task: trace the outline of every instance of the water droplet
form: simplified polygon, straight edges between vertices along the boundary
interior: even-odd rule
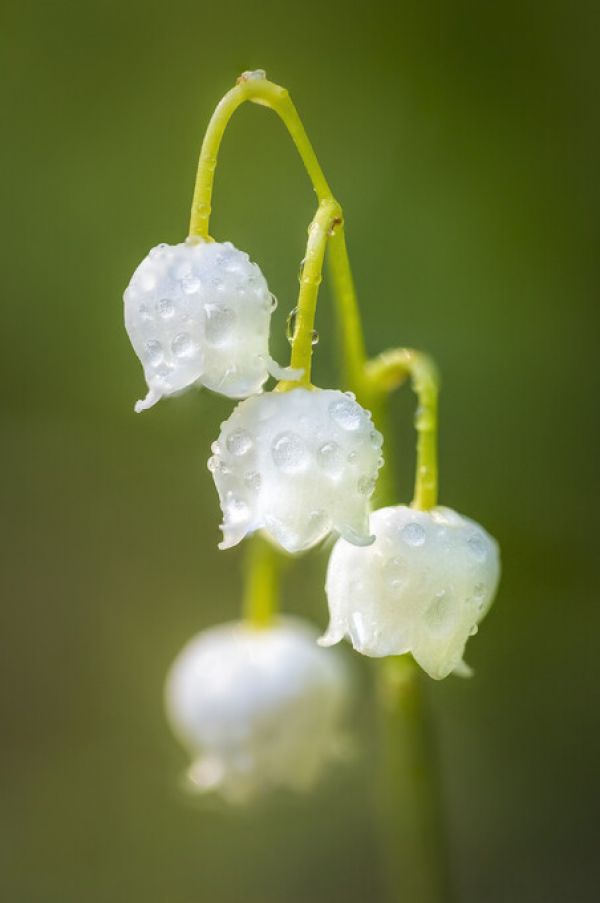
[[[150,340],[145,343],[144,349],[147,361],[149,365],[156,367],[164,360],[164,354],[162,344],[156,340]]]
[[[401,537],[405,543],[411,546],[416,547],[423,545],[426,538],[426,532],[423,526],[416,522],[412,521],[404,526],[401,531]]]
[[[187,333],[181,333],[174,338],[171,345],[171,349],[174,355],[179,358],[183,358],[192,356],[195,350],[193,341]]]
[[[358,453],[357,452],[353,450],[348,453],[347,457],[347,461],[352,464],[356,462],[358,457]]]
[[[289,342],[292,343],[295,337],[296,327],[298,308],[296,307],[289,312],[286,322],[286,336]]]
[[[245,474],[244,478],[244,482],[248,489],[253,491],[257,491],[261,488],[262,480],[261,474],[255,471],[252,471]]]
[[[298,434],[291,432],[286,432],[278,435],[273,441],[271,448],[271,452],[274,463],[285,473],[294,473],[303,469],[308,462],[308,454],[307,449],[303,440]]]
[[[187,273],[181,280],[181,285],[182,289],[185,294],[193,294],[199,290],[201,286],[201,281],[194,273]]]
[[[219,475],[223,476],[231,474],[230,468],[222,461],[218,455],[215,455],[208,459],[207,466],[209,470],[214,475]]]
[[[174,302],[167,298],[162,298],[164,299],[159,300],[157,307],[159,315],[164,319],[169,319],[174,315],[175,309]]]
[[[329,413],[332,419],[344,430],[353,431],[359,429],[361,422],[361,409],[353,399],[347,397],[332,401],[329,407]]]
[[[317,345],[319,342],[319,334],[317,330],[313,330],[311,334],[311,343],[313,347]]]
[[[301,282],[303,274],[304,266],[307,258],[303,258],[300,262],[298,272],[298,281]]]
[[[384,580],[389,589],[393,592],[397,592],[405,586],[409,578],[409,573],[406,561],[400,557],[394,557],[385,562],[383,569]]]
[[[487,593],[487,588],[485,584],[481,583],[477,583],[474,588],[473,593],[473,599],[476,605],[478,611],[482,611],[484,606]]]
[[[475,533],[468,539],[467,544],[470,552],[477,561],[482,562],[486,560],[487,554],[487,544],[483,536]]]
[[[238,429],[229,434],[226,440],[226,447],[231,454],[237,456],[243,456],[252,448],[253,442],[252,437],[248,431],[242,429]]]
[[[238,524],[248,519],[250,513],[250,509],[244,500],[232,496],[226,500],[224,508],[224,513],[226,521],[230,524]]]
[[[370,497],[374,491],[376,484],[376,480],[368,475],[365,475],[358,479],[357,487],[360,494]]]
[[[331,441],[325,443],[318,448],[316,455],[317,462],[321,469],[331,476],[335,476],[341,473],[343,466],[343,456],[340,447],[336,442]]]
[[[446,632],[452,625],[452,602],[451,598],[447,592],[443,590],[436,594],[425,613],[425,620],[429,628],[435,633]]]
[[[140,317],[143,321],[147,321],[152,319],[152,316],[146,304],[141,304],[138,309]]]
[[[469,636],[473,636],[477,634],[478,632],[478,625],[473,625],[469,632]]]
[[[235,322],[236,316],[233,310],[215,305],[206,305],[206,315],[205,334],[207,342],[213,345],[218,346],[227,343],[230,338]]]
[[[272,293],[269,294],[270,304],[270,310],[274,312],[278,305],[278,300],[276,296]]]

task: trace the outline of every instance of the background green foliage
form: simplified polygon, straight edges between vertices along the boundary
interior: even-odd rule
[[[177,784],[185,759],[165,728],[161,700],[164,672],[185,640],[204,625],[237,616],[240,594],[240,551],[217,553],[219,509],[205,466],[210,443],[231,405],[213,395],[192,393],[138,417],[131,406],[144,392],[141,371],[122,328],[121,294],[135,266],[153,244],[184,238],[200,139],[213,105],[241,70],[260,66],[291,90],[347,217],[349,243],[372,353],[394,342],[427,348],[443,370],[441,500],[480,520],[502,543],[505,574],[496,607],[468,651],[477,679],[430,685],[438,726],[454,870],[462,902],[592,900],[597,887],[598,637],[600,633],[594,503],[598,435],[597,274],[593,229],[598,210],[598,137],[593,5],[512,0],[502,3],[434,2],[176,3],[8,1],[1,12],[2,344],[2,540],[0,896],[11,903],[197,903],[263,903],[380,900],[370,793],[372,769],[368,666],[356,663],[359,758],[306,799],[280,794],[247,812],[231,813],[212,803],[192,805]],[[217,181],[213,233],[247,250],[261,265],[279,299],[272,351],[285,357],[284,321],[297,290],[296,273],[315,199],[277,117],[257,108],[244,108],[226,137]],[[288,572],[285,605],[324,623],[323,552]],[[411,396],[396,401],[399,497],[407,499],[412,477]],[[333,329],[326,287],[320,307],[315,379],[327,387],[336,381]]]

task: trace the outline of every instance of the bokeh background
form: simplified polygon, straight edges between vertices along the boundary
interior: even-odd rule
[[[91,3],[4,0],[0,14],[2,345],[0,724],[0,897],[12,903],[238,903],[381,900],[372,804],[373,762],[368,668],[356,660],[358,760],[331,775],[307,798],[278,794],[249,810],[231,812],[213,802],[192,804],[178,784],[186,760],[163,722],[162,683],[171,660],[193,632],[239,613],[241,552],[217,552],[219,510],[205,467],[209,445],[231,405],[207,393],[191,393],[135,417],[131,405],[144,391],[141,370],[123,331],[121,295],[134,268],[152,245],[185,237],[199,142],[213,105],[243,69],[260,67],[289,87],[346,214],[350,248],[372,353],[392,343],[422,346],[435,354],[442,371],[442,500],[484,523],[502,544],[505,575],[496,605],[468,652],[477,678],[428,684],[437,727],[457,899],[468,902],[597,900],[600,729],[597,654],[600,629],[595,498],[599,424],[597,343],[598,82],[594,4],[507,0],[503,2],[231,2],[125,0]],[[276,117],[254,106],[240,110],[224,142],[216,186],[213,234],[246,249],[260,264],[280,302],[274,323],[273,352],[286,357],[285,315],[294,304],[298,266],[314,200],[293,148]],[[323,553],[304,558],[286,577],[285,606],[324,624]],[[407,498],[413,476],[412,399],[406,392],[395,403],[399,498]],[[336,385],[335,332],[325,283],[319,311],[316,380]]]

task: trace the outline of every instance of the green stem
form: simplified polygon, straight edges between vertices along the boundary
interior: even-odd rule
[[[406,655],[378,660],[376,668],[376,681],[381,740],[378,797],[379,822],[382,829],[382,845],[385,855],[385,883],[388,900],[406,903],[440,903],[451,899],[438,780],[438,766],[434,752],[435,745],[425,696],[424,679],[413,659]]]
[[[405,903],[443,903],[451,898],[444,838],[442,810],[434,739],[426,703],[423,675],[410,655],[380,659],[375,666],[380,734],[378,780],[378,813],[385,867],[386,899]],[[389,394],[410,376],[418,398],[418,407],[415,422],[417,433],[417,460],[413,507],[428,509],[437,502],[437,406],[438,380],[434,363],[425,355],[405,348],[390,352],[367,362],[360,314],[344,238],[341,230],[329,242],[329,260],[341,336],[345,377],[361,403],[371,409],[375,422],[384,434],[388,434]],[[377,505],[394,504],[393,482],[389,460],[378,481]]]
[[[255,533],[247,542],[244,579],[243,613],[246,620],[256,627],[265,627],[271,623],[279,608],[279,587],[280,567],[282,559],[270,542],[259,533]]]
[[[209,240],[209,223],[211,211],[214,177],[220,145],[226,128],[234,112],[245,102],[250,101],[267,107],[276,112],[285,125],[300,155],[318,198],[319,202],[332,198],[332,194],[300,118],[287,90],[254,73],[244,73],[233,88],[224,96],[215,109],[206,131],[200,154],[192,204],[189,234]]]
[[[399,387],[409,375],[418,400],[418,405],[415,417],[415,426],[417,433],[417,447],[415,485],[412,507],[421,510],[429,510],[437,504],[438,482],[437,426],[438,408],[439,380],[435,364],[427,354],[411,349],[393,349],[382,354],[367,363],[365,371],[368,383],[388,393]]]
[[[295,382],[286,381],[279,384],[277,388],[282,391],[300,386],[311,388],[311,369],[314,325],[319,287],[322,280],[323,264],[327,243],[332,233],[341,222],[341,209],[334,198],[322,200],[308,230],[308,240],[300,280],[300,287],[297,306],[295,310],[295,320],[290,367],[303,370],[301,378]]]

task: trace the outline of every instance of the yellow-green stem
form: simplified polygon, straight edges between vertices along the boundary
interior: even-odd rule
[[[417,445],[415,487],[412,507],[421,510],[428,510],[437,504],[438,482],[437,427],[439,380],[435,364],[429,356],[421,352],[410,349],[394,349],[383,353],[367,363],[365,371],[368,383],[381,391],[390,392],[403,383],[406,378],[410,377],[418,402],[415,418],[415,426],[417,433]]]
[[[299,153],[320,202],[333,196],[297,111],[286,89],[252,73],[246,73],[240,77],[237,85],[224,96],[215,109],[205,134],[200,154],[193,198],[189,231],[190,236],[197,236],[208,240],[214,177],[220,145],[226,128],[234,112],[245,102],[250,101],[267,107],[276,112],[285,125]]]
[[[244,580],[243,614],[246,620],[256,627],[264,627],[269,625],[279,609],[279,588],[280,568],[282,557],[267,539],[258,532],[247,541]]]
[[[323,263],[327,244],[331,234],[341,223],[341,208],[332,197],[321,202],[308,230],[308,240],[300,278],[300,286],[297,306],[295,310],[295,319],[290,366],[302,370],[302,375],[298,381],[286,381],[279,384],[277,388],[282,391],[300,386],[311,387],[311,367],[313,343],[313,333],[319,287],[322,280]]]

